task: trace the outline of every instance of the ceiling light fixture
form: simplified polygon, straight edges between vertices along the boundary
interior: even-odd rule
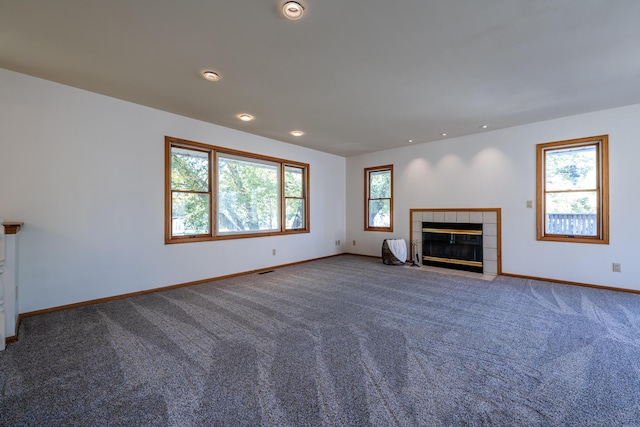
[[[488,127],[488,125],[484,124],[486,125],[481,125],[480,128],[483,129],[487,129]]]
[[[448,135],[446,134],[448,133],[442,133],[441,136],[443,136],[443,137]]]
[[[219,81],[221,77],[220,76],[219,74],[213,71],[205,71],[201,73],[203,77],[204,78],[209,81]]]
[[[408,139],[407,142],[412,143],[413,141],[413,139]]]
[[[298,137],[304,135],[304,132],[298,130],[290,131],[291,135]]]
[[[289,1],[284,4],[282,8],[282,12],[285,17],[290,20],[299,20],[303,16],[304,12],[304,7],[300,3],[293,1]]]
[[[245,121],[246,122],[250,121],[254,119],[254,117],[248,114],[242,114],[238,115],[238,117],[241,121]]]

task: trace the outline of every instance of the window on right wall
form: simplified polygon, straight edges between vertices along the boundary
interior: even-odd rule
[[[546,143],[537,145],[537,170],[536,174],[537,184],[537,240],[605,244],[609,244],[609,200],[608,177],[608,135]]]

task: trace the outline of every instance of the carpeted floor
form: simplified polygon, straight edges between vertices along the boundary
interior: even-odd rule
[[[275,270],[265,275],[251,275],[23,319],[19,340],[0,353],[0,425],[173,426],[388,426],[609,426],[640,425],[640,295],[499,277],[490,282],[428,272],[408,267],[383,265],[378,259],[353,256],[341,256]]]

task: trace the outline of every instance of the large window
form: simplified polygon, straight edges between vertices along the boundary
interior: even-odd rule
[[[365,230],[372,231],[393,231],[393,165],[387,165],[365,169]]]
[[[542,240],[609,244],[609,238],[608,150],[608,135],[542,144],[537,144],[537,239]]]
[[[308,164],[273,158],[169,137],[165,137],[166,150],[165,154],[166,172],[165,243],[174,243],[305,232],[309,232],[308,205]]]

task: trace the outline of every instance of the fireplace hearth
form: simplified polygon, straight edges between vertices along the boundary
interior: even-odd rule
[[[426,265],[483,273],[483,224],[478,223],[422,222],[422,243],[423,265]]]

